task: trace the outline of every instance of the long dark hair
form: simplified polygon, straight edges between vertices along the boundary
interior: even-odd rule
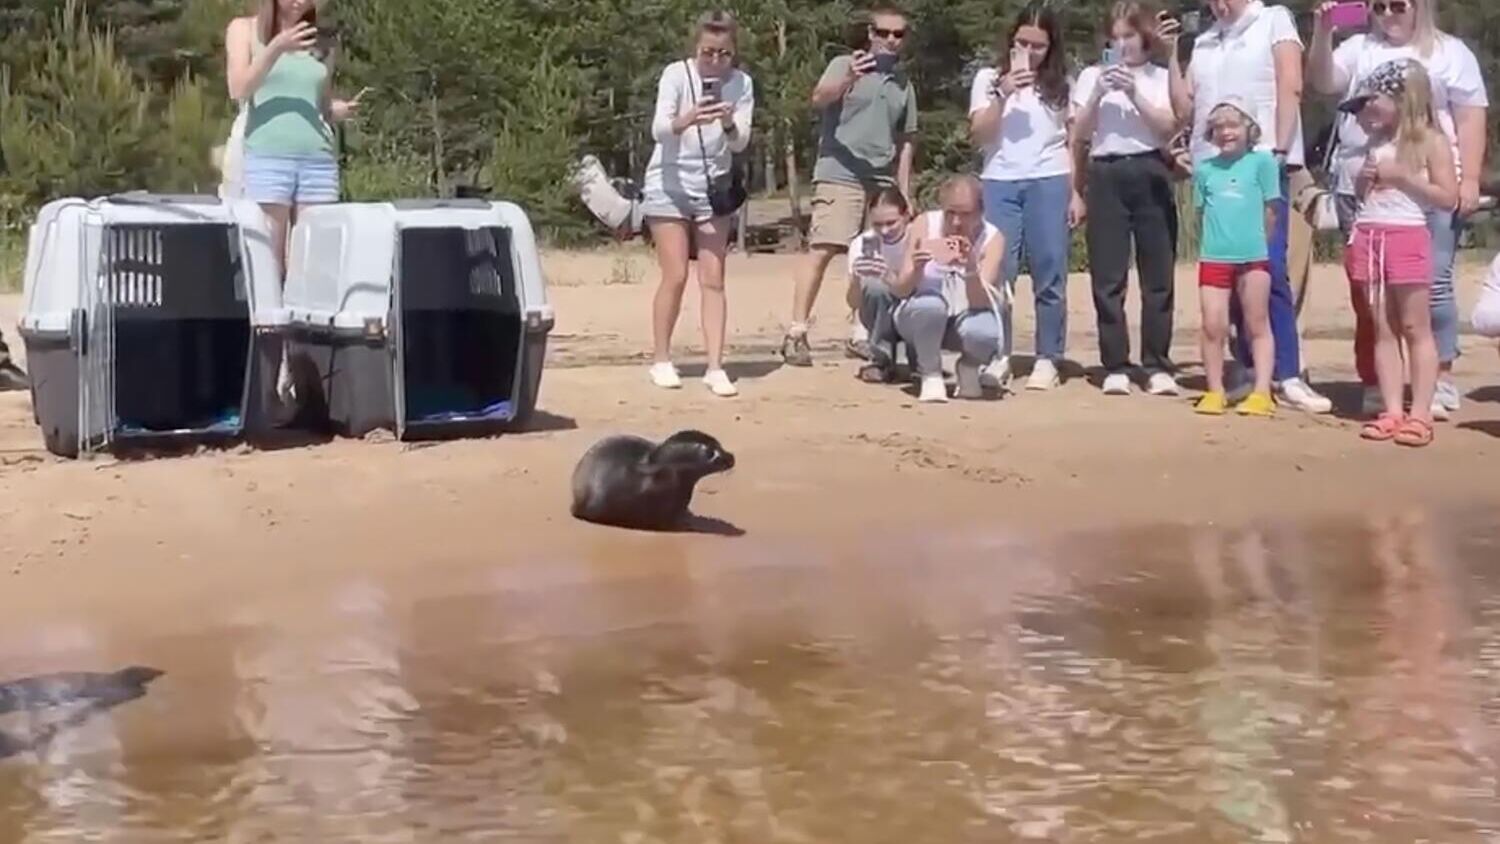
[[[268,44],[280,31],[282,27],[279,4],[274,0],[261,0],[257,14],[257,23],[260,29],[260,40],[263,45]],[[310,4],[308,11],[301,18],[319,30],[318,43],[311,52],[320,61],[326,62],[331,52],[331,34],[327,27],[320,27],[319,23],[317,2]]]
[[[1035,0],[1022,10],[1002,43],[998,45],[999,61],[1007,74],[1010,69],[1010,57],[1016,35],[1022,27],[1029,26],[1040,28],[1048,35],[1049,47],[1046,55],[1040,66],[1032,68],[1036,74],[1036,86],[1043,103],[1055,110],[1066,110],[1069,99],[1069,84],[1067,78],[1064,47],[1062,41],[1062,28],[1049,0]]]

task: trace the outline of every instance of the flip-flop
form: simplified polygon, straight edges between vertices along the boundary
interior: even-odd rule
[[[1364,440],[1379,442],[1385,442],[1393,440],[1403,428],[1407,420],[1402,417],[1387,413],[1383,413],[1374,420],[1364,425],[1361,430],[1361,436]]]
[[[1394,437],[1396,443],[1403,446],[1418,448],[1430,445],[1434,438],[1434,429],[1430,423],[1416,418],[1408,418]]]

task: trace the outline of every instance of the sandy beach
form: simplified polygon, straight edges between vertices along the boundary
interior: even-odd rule
[[[191,626],[232,600],[292,590],[358,572],[430,590],[478,565],[527,564],[544,571],[548,559],[586,560],[604,579],[710,557],[739,539],[723,536],[656,536],[604,530],[575,522],[567,515],[568,475],[579,455],[601,435],[624,430],[658,438],[685,426],[710,431],[738,455],[739,469],[703,484],[695,510],[735,527],[769,553],[810,543],[834,549],[920,531],[962,530],[1035,535],[1143,523],[1235,522],[1249,518],[1390,506],[1399,494],[1431,503],[1470,503],[1493,495],[1500,448],[1500,360],[1491,344],[1466,335],[1458,379],[1468,398],[1456,422],[1441,426],[1435,447],[1419,452],[1362,443],[1354,420],[1284,412],[1274,421],[1196,418],[1185,399],[1106,398],[1078,374],[1058,392],[922,407],[902,388],[861,385],[839,349],[846,331],[842,278],[830,277],[817,313],[818,366],[810,370],[782,369],[775,355],[790,298],[794,256],[733,256],[730,269],[732,367],[743,396],[716,400],[692,378],[679,393],[654,390],[645,376],[649,302],[656,276],[649,253],[636,248],[545,256],[557,318],[535,431],[492,439],[433,444],[338,441],[267,452],[244,448],[141,461],[54,459],[43,450],[25,394],[0,395],[0,608],[7,627],[77,613]],[[1314,379],[1346,408],[1356,403],[1345,283],[1338,267],[1319,267],[1305,320],[1305,356]],[[1070,286],[1070,357],[1092,367],[1096,348],[1087,278],[1075,275]],[[1186,268],[1179,274],[1177,352],[1189,385],[1197,385],[1196,294]],[[698,340],[696,295],[690,290],[679,332],[685,372],[691,373]],[[1018,354],[1032,345],[1029,291],[1023,278],[1017,318]],[[1466,315],[1477,291],[1479,267],[1469,259],[1461,268],[1460,301]],[[0,323],[11,343],[19,296],[0,296]]]

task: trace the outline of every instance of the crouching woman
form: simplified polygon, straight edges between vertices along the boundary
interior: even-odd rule
[[[991,364],[998,358],[1002,346],[999,283],[1003,267],[1005,240],[999,229],[984,220],[982,183],[971,175],[948,178],[939,192],[939,209],[925,214],[913,224],[903,269],[891,289],[900,300],[893,317],[898,335],[914,350],[921,387],[919,401],[939,403],[948,399],[940,355],[945,348],[960,354],[956,369],[958,398],[981,398],[985,386],[996,387],[997,383],[984,384]]]

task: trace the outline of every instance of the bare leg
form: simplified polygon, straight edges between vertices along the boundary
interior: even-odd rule
[[[826,246],[817,246],[812,248],[800,268],[795,287],[793,310],[793,326],[805,328],[809,324],[813,308],[829,265],[843,251],[834,247]]]
[[[696,234],[699,243],[697,272],[701,301],[701,320],[707,354],[707,369],[712,370],[722,369],[727,320],[727,299],[725,285],[725,264],[730,228],[730,218],[718,218],[698,226]]]
[[[1225,353],[1230,321],[1229,315],[1231,290],[1205,286],[1200,288],[1201,329],[1200,333],[1201,349],[1209,393],[1224,393],[1224,371]]]
[[[1244,274],[1239,283],[1240,300],[1243,312],[1246,331],[1250,335],[1252,358],[1256,376],[1255,393],[1270,394],[1274,366],[1275,344],[1270,321],[1270,297],[1271,275],[1263,271],[1251,271]]]
[[[687,221],[671,219],[652,219],[649,224],[659,264],[661,277],[653,302],[653,338],[655,363],[670,362],[672,337],[679,314],[687,279],[690,230]]]
[[[284,283],[286,271],[286,262],[288,247],[288,238],[292,214],[292,208],[286,205],[262,203],[260,207],[270,223],[270,237],[282,282]]]
[[[1438,352],[1432,326],[1429,289],[1422,285],[1388,287],[1388,309],[1392,329],[1399,330],[1408,347],[1412,396],[1412,417],[1431,424],[1432,420],[1431,410],[1439,374]]]

